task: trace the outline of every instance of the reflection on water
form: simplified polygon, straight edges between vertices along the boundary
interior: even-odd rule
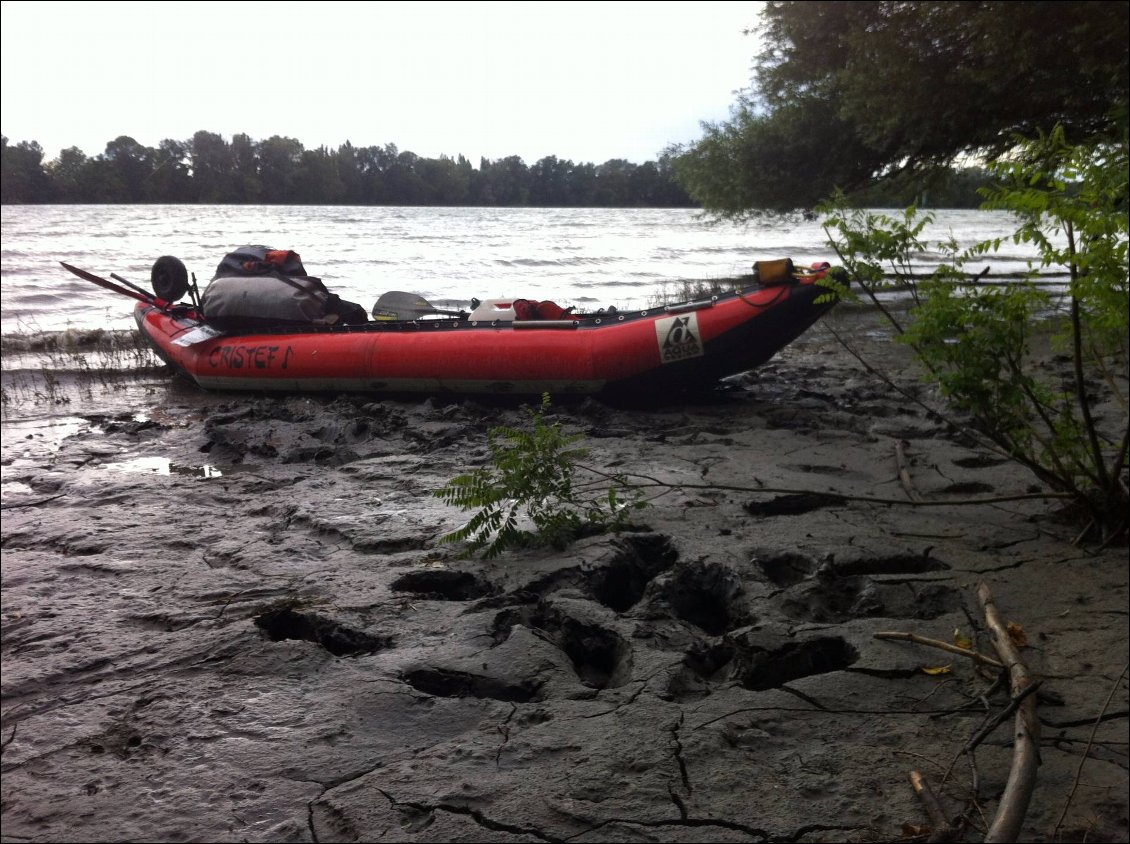
[[[223,472],[218,468],[207,464],[196,466],[191,466],[175,463],[168,458],[148,456],[135,458],[127,461],[103,464],[105,469],[129,473],[137,473],[163,475],[177,475],[187,477],[207,479],[223,477]]]
[[[5,419],[0,426],[0,493],[5,500],[8,496],[27,494],[31,492],[23,476],[25,466],[39,464],[54,455],[63,439],[77,434],[87,425],[86,420],[72,415],[51,416],[52,410],[46,408],[33,415],[16,420]]]
[[[67,439],[104,428],[110,423],[128,427],[148,422],[167,427],[186,425],[205,416],[213,407],[231,398],[205,392],[181,378],[173,377],[162,368],[145,368],[115,372],[101,372],[95,377],[70,369],[59,372],[52,371],[46,363],[39,369],[0,370],[0,469],[3,475],[4,496],[18,492],[15,486],[25,468],[53,461]],[[199,467],[184,467],[200,477],[216,477]],[[179,472],[170,466],[168,473]]]

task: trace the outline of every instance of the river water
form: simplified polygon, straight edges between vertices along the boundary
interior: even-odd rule
[[[204,287],[224,254],[240,245],[259,244],[299,252],[309,273],[322,278],[332,291],[369,309],[381,294],[393,290],[419,293],[438,306],[465,307],[472,298],[519,296],[593,309],[610,305],[630,309],[651,305],[689,280],[715,280],[748,274],[754,261],[791,256],[798,264],[835,259],[819,221],[771,219],[739,225],[706,223],[697,211],[678,209],[558,209],[269,206],[98,206],[2,206],[2,231],[0,331],[7,337],[73,329],[132,329],[132,300],[73,277],[60,266],[61,260],[107,278],[113,272],[148,289],[151,265],[161,255],[178,256]],[[969,210],[940,210],[925,236],[931,248],[915,257],[925,271],[945,258],[939,242],[952,237],[962,248],[987,238],[1007,237],[1016,228],[1007,213]],[[1023,272],[1033,252],[1010,245],[989,261],[995,274]]]

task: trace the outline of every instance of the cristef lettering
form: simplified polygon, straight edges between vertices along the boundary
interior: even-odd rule
[[[290,358],[294,353],[292,347],[288,346],[283,351],[281,346],[262,346],[220,345],[210,351],[208,361],[210,367],[215,368],[237,369],[250,368],[264,370],[278,367],[286,370]]]

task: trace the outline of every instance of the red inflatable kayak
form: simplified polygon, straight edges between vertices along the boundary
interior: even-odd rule
[[[134,313],[141,334],[163,360],[209,390],[538,394],[640,394],[655,400],[676,392],[709,388],[720,378],[757,367],[806,330],[836,302],[834,293],[817,282],[831,274],[841,286],[847,283],[844,271],[822,264],[798,272],[789,259],[755,264],[751,286],[707,298],[635,311],[571,314],[552,303],[511,300],[474,301],[472,312],[440,312],[415,294],[391,292],[379,298],[370,321],[360,306],[339,302],[316,280],[305,275],[296,253],[246,246],[224,260],[267,257],[244,264],[260,274],[257,280],[219,275],[213,280],[236,285],[212,299],[213,315],[206,321],[210,292],[199,298],[181,261],[168,255],[154,263],[152,279],[156,296],[115,275],[113,282],[64,263],[66,270],[101,287],[139,300]],[[245,306],[245,297],[266,290],[274,297],[257,300],[243,316],[255,318],[256,329],[222,322],[223,306]],[[312,304],[336,304],[336,312],[312,322],[296,322]],[[274,259],[291,262],[299,275],[275,274]],[[175,303],[188,291],[193,303]]]
[[[371,322],[331,329],[227,334],[203,322],[194,308],[139,302],[135,314],[139,329],[159,356],[207,390],[230,390],[549,394],[650,393],[658,397],[667,392],[707,387],[720,378],[759,366],[812,325],[833,303],[814,301],[829,290],[815,283],[827,270],[768,286],[757,286],[701,300],[637,311],[571,315],[555,320],[515,320],[506,301],[492,301],[463,317]]]

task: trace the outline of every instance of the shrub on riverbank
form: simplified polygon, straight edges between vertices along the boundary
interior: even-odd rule
[[[1130,305],[1127,253],[1127,143],[1070,146],[1059,129],[1046,137],[1021,145],[1016,155],[992,166],[1002,185],[987,191],[987,208],[1011,211],[1019,222],[1012,242],[1036,245],[1043,266],[1067,266],[1070,280],[1060,298],[1024,281],[1004,286],[978,284],[983,277],[965,272],[965,264],[1002,248],[1002,240],[983,243],[964,253],[952,252],[952,260],[922,282],[909,271],[912,256],[927,247],[919,238],[930,217],[910,208],[900,219],[829,205],[826,232],[865,296],[875,304],[902,341],[912,346],[952,408],[970,418],[972,428],[1002,453],[1028,467],[1047,487],[1070,494],[1084,532],[1105,543],[1127,535],[1128,369],[1127,340]],[[1030,345],[1033,325],[1050,316],[1061,317],[1056,342],[1071,361],[1072,374],[1067,382],[1033,366]],[[908,286],[915,304],[905,320],[884,306],[876,294],[891,283],[891,269],[896,283]],[[1095,407],[1102,390],[1112,392],[1122,412],[1118,418],[1096,416]]]

